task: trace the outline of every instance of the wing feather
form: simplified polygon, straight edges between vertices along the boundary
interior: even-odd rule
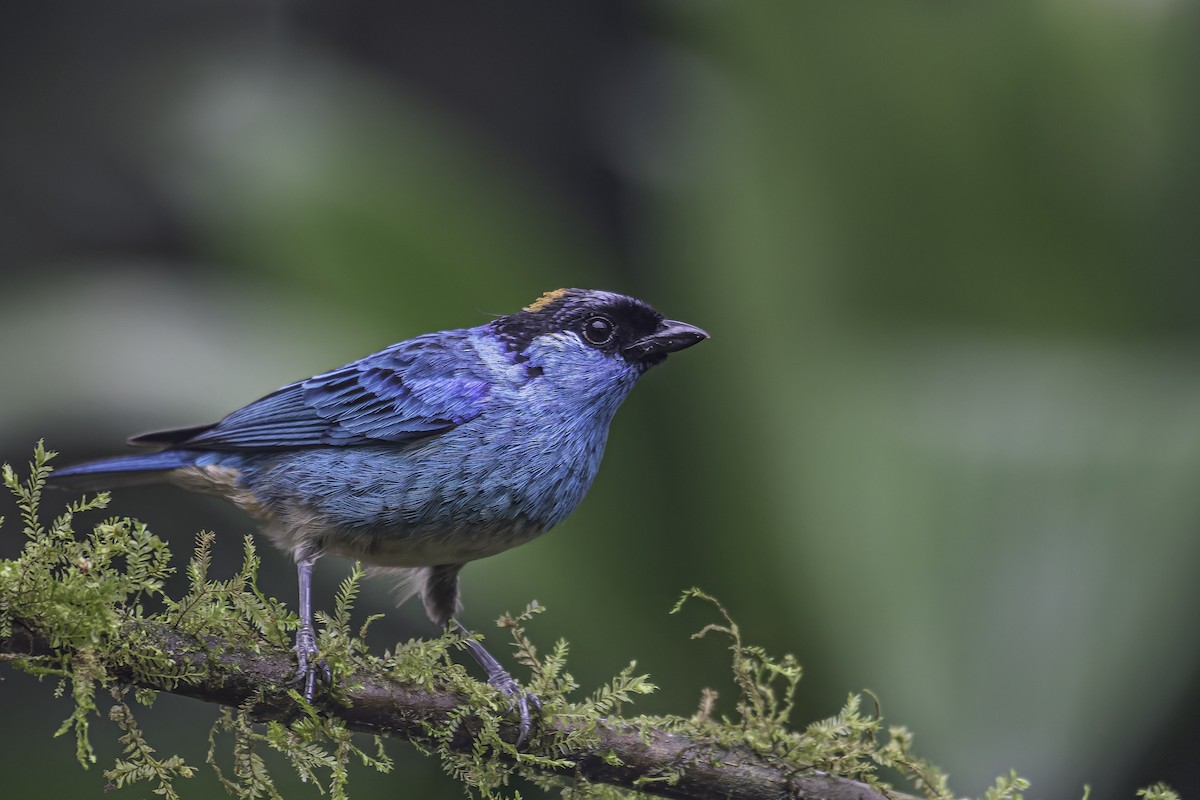
[[[468,330],[429,335],[406,341],[346,366],[282,388],[229,415],[215,425],[138,436],[141,444],[161,444],[198,449],[281,449],[322,445],[352,445],[380,442],[402,443],[441,433],[480,415],[490,386],[469,339]]]

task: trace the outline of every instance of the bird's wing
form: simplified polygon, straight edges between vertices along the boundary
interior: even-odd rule
[[[206,449],[272,449],[327,445],[352,445],[380,442],[402,443],[443,432],[478,416],[491,387],[482,368],[473,361],[475,352],[463,330],[413,338],[339,369],[284,387],[210,425],[142,435],[130,441],[134,444]]]

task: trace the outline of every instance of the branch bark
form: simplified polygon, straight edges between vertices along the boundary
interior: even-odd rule
[[[603,723],[598,727],[599,741],[589,749],[565,754],[556,751],[546,756],[573,760],[575,768],[561,770],[558,774],[624,787],[663,797],[700,800],[913,800],[893,792],[890,798],[865,784],[841,777],[794,773],[747,749],[729,749],[674,733]],[[261,688],[285,685],[296,671],[291,651],[251,652],[231,642],[199,638],[158,623],[141,622],[138,632],[181,664],[187,664],[206,677],[199,683],[182,683],[168,690],[151,684],[145,687],[235,708],[263,694]],[[463,699],[452,692],[429,691],[397,683],[373,673],[358,673],[345,680],[349,705],[315,703],[325,712],[340,717],[354,731],[404,738],[425,738],[426,725],[442,726]],[[0,653],[19,656],[53,655],[50,644],[17,622],[10,637],[0,639]],[[279,691],[261,696],[254,712],[257,719],[285,721],[296,716],[296,706],[286,693]],[[461,725],[452,748],[470,751],[477,725]],[[118,681],[133,683],[132,673],[115,668],[111,673]],[[567,731],[570,724],[550,718],[541,722]],[[509,742],[516,739],[516,724],[503,731]],[[679,775],[674,783],[653,779],[672,773]]]

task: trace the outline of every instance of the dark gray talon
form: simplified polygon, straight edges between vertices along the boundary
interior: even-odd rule
[[[518,748],[528,739],[532,726],[530,708],[531,704],[539,713],[543,707],[539,697],[522,689],[514,678],[501,668],[497,673],[489,672],[488,683],[511,699],[510,711],[514,706],[519,714],[518,738],[516,744]]]
[[[303,686],[302,694],[306,701],[311,703],[315,695],[316,681],[319,672],[325,686],[332,685],[332,671],[326,662],[317,658],[318,654],[315,633],[310,627],[302,626],[296,636],[296,643],[294,649],[297,658],[298,668],[297,674],[288,685]]]
[[[511,699],[520,717],[516,747],[520,747],[527,740],[532,728],[532,721],[529,708],[532,703],[536,711],[540,712],[542,708],[541,700],[537,696],[522,689],[519,684],[479,642],[474,639],[468,630],[455,620],[451,623],[464,637],[464,644],[472,656],[487,674],[487,682],[492,686]]]

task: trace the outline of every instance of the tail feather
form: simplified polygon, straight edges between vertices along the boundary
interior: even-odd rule
[[[196,456],[194,452],[183,450],[167,450],[162,452],[121,456],[100,459],[54,470],[50,477],[50,482],[81,489],[99,489],[159,482],[165,472],[194,464]]]
[[[461,608],[458,584],[458,576],[463,564],[415,567],[391,567],[367,566],[368,576],[382,575],[396,579],[396,605],[401,605],[414,596],[420,597],[431,620],[442,627],[448,625]]]

